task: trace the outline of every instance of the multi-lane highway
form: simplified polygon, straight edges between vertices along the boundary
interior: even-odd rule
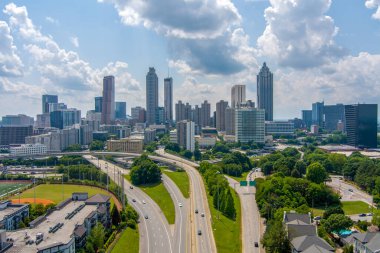
[[[372,200],[372,196],[365,192],[360,189],[356,186],[348,183],[343,180],[342,176],[331,176],[331,181],[326,184],[331,187],[342,196],[341,201],[362,201],[370,205],[374,204],[373,203]]]
[[[262,223],[260,217],[259,211],[256,203],[255,196],[256,188],[251,186],[240,186],[240,183],[230,177],[226,176],[230,186],[232,188],[238,193],[240,200],[241,205],[242,225],[242,253],[260,253],[260,240],[263,234]],[[253,172],[253,171],[248,174],[246,181],[253,181],[257,175],[255,175],[259,172]],[[258,243],[256,248],[255,243]]]
[[[127,180],[123,179],[125,188],[124,190],[127,196],[129,204],[133,206],[140,216],[139,233],[140,231],[140,252],[155,253],[171,253],[178,252],[178,250],[174,248],[170,227],[164,215],[158,206],[150,197],[137,187],[131,188],[131,184]],[[109,175],[111,179],[118,176],[119,172],[124,170],[118,166],[109,164],[105,161],[101,160],[98,161],[95,157],[89,156],[83,156],[95,165],[100,167],[101,170]],[[180,252],[186,252],[185,250]]]
[[[195,237],[195,245],[196,249],[195,252],[199,252],[216,253],[216,247],[212,231],[211,222],[211,215],[207,199],[205,187],[202,180],[201,176],[195,168],[198,164],[192,162],[181,158],[167,153],[162,149],[156,151],[156,153],[163,157],[172,163],[184,169],[188,173],[190,181],[191,189],[190,197],[191,201],[190,208],[192,231],[192,240],[193,242]],[[199,213],[194,213],[196,209]],[[198,235],[198,231],[200,231],[201,235]]]

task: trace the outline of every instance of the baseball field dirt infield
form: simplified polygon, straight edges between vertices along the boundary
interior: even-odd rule
[[[44,205],[53,204],[54,202],[48,199],[36,198],[37,199],[31,198],[21,198],[19,199],[12,199],[12,203],[17,204],[23,204],[27,203],[32,204],[42,204]]]

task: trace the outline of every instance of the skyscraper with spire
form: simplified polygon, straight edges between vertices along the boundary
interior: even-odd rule
[[[270,71],[265,62],[264,63],[258,75],[257,76],[257,97],[258,109],[264,109],[265,111],[265,120],[268,121],[273,121],[273,73]]]
[[[155,69],[156,68],[150,67],[148,72],[146,76],[146,121],[148,125],[151,125],[156,123],[156,115],[158,112],[158,78]]]

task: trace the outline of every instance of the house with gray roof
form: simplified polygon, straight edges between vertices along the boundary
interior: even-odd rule
[[[354,253],[379,253],[380,251],[380,232],[367,232],[365,233],[360,233],[354,234],[353,238],[354,240]]]

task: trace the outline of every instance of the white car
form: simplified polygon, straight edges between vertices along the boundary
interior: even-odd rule
[[[179,203],[179,207],[182,207],[182,203]]]
[[[143,200],[142,203],[145,204],[146,204],[145,200]]]

